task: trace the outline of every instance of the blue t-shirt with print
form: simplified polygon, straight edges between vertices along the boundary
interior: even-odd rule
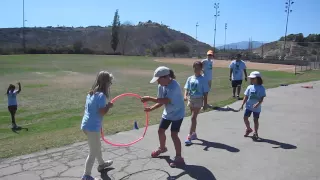
[[[246,90],[245,89],[244,95],[248,97],[248,99],[246,103],[246,109],[247,109],[253,112],[261,112],[261,105],[256,108],[253,108],[254,104],[258,103],[261,99],[262,98],[266,96],[266,91],[264,87],[265,86],[259,85],[249,85]]]
[[[7,94],[8,98],[8,106],[18,105],[17,104],[17,97],[16,99],[18,92],[18,90],[13,90],[15,91],[9,91],[8,96]]]
[[[205,59],[201,61],[203,65],[203,71],[204,77],[208,80],[212,80],[213,72],[213,60]]]
[[[201,76],[197,76],[193,75],[194,76],[190,76],[187,80],[184,87],[187,91],[190,98],[199,98],[204,96],[204,94],[209,92],[209,86],[207,81],[205,77],[200,75]]]
[[[243,72],[246,68],[245,62],[241,60],[239,61],[234,60],[230,63],[229,68],[232,69],[232,80],[243,80]]]
[[[160,98],[169,98],[170,100],[171,101],[167,104],[165,104],[165,106],[162,116],[163,119],[170,120],[174,121],[183,119],[185,115],[185,106],[181,88],[180,87],[179,83],[175,80],[172,80],[167,86],[163,86],[159,85],[158,88],[158,93],[157,97]]]
[[[96,92],[96,93],[92,95],[88,94],[86,98],[86,101],[84,115],[82,120],[81,129],[84,130],[96,132],[99,132],[102,125],[103,116],[99,113],[99,109],[105,107],[107,103],[106,96],[101,92]]]

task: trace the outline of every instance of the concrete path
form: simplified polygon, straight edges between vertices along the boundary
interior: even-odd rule
[[[150,159],[150,152],[158,147],[157,126],[150,127],[145,138],[140,142],[129,148],[118,148],[103,144],[104,159],[114,159],[114,165],[101,174],[96,171],[96,164],[93,170],[93,175],[98,179],[108,180],[135,179],[152,180],[161,179],[191,179],[212,180],[216,179],[229,180],[238,179],[275,180],[313,180],[320,179],[320,120],[319,116],[320,110],[320,82],[313,82],[314,89],[301,88],[301,84],[267,90],[267,96],[264,103],[260,123],[260,135],[263,139],[256,143],[250,138],[243,138],[245,128],[242,119],[242,112],[217,111],[201,114],[198,123],[198,139],[193,146],[187,147],[183,146],[183,152],[187,165],[181,169],[168,167],[169,156],[174,156],[173,145],[169,134],[167,142],[169,150],[162,158]],[[61,148],[5,160],[0,162],[0,180],[67,180],[80,179],[84,166],[84,162],[88,152],[87,142],[83,142]],[[181,138],[185,139],[190,123],[190,118],[185,118],[181,133]],[[239,101],[230,106],[236,108],[240,106]],[[117,135],[108,138],[117,139]],[[131,132],[125,132],[129,137]]]

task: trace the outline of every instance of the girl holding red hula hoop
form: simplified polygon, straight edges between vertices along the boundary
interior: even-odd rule
[[[81,128],[84,132],[88,139],[88,143],[90,151],[88,156],[86,160],[85,167],[84,176],[83,174],[82,180],[93,180],[95,179],[91,176],[91,172],[95,159],[97,159],[99,164],[98,169],[99,172],[113,164],[113,160],[104,161],[102,157],[100,135],[100,131],[102,124],[103,117],[109,110],[114,105],[110,102],[108,102],[110,94],[110,87],[112,83],[113,78],[112,74],[106,71],[100,71],[97,76],[95,82],[92,87],[86,98],[86,101],[84,115],[82,121]]]
[[[171,136],[175,147],[176,153],[174,160],[169,166],[174,167],[185,164],[184,160],[181,154],[181,143],[180,139],[178,135],[183,119],[185,115],[185,108],[184,101],[181,89],[179,83],[175,79],[174,72],[168,68],[163,66],[160,66],[155,70],[153,79],[149,82],[151,83],[158,82],[158,96],[156,97],[145,96],[141,98],[141,102],[148,102],[150,101],[156,103],[156,104],[150,107],[146,107],[144,111],[148,112],[152,111],[164,105],[164,109],[158,131],[160,146],[159,148],[151,153],[151,156],[154,158],[167,151],[166,142],[166,137],[165,132],[167,128],[171,125]]]

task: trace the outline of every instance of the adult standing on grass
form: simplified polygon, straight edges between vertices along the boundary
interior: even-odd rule
[[[206,78],[208,82],[209,88],[211,88],[212,83],[213,69],[212,71],[213,67],[213,62],[214,52],[211,50],[210,49],[207,53],[207,59],[205,59],[201,61],[203,68],[203,74],[205,78]]]
[[[239,97],[241,91],[241,87],[243,79],[243,72],[245,76],[245,81],[247,81],[247,77],[246,66],[245,62],[242,60],[241,59],[241,54],[237,54],[236,56],[236,60],[233,60],[230,64],[229,66],[230,70],[229,79],[231,82],[231,83],[233,90],[233,96],[234,98],[237,90],[237,98],[240,99],[240,95]]]
[[[11,115],[12,123],[12,129],[15,129],[19,127],[16,125],[15,116],[17,109],[18,104],[17,103],[17,93],[18,95],[21,91],[21,85],[19,81],[18,84],[19,88],[20,89],[16,90],[14,85],[12,84],[10,84],[7,90],[6,94],[8,98],[8,109]]]

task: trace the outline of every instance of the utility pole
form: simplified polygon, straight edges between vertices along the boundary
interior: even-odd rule
[[[219,3],[214,3],[214,7],[216,12],[214,16],[215,16],[215,20],[214,33],[214,47],[215,49],[215,45],[216,33],[216,27],[217,17],[220,16],[220,11],[218,11],[219,7]]]
[[[198,46],[198,41],[197,37],[198,39],[197,34],[197,30],[199,25],[197,21],[196,26],[196,42],[197,40],[196,45],[196,53],[199,57]]]
[[[285,32],[284,43],[283,50],[285,54],[286,39],[287,33],[287,29],[289,17],[289,15],[292,11],[291,9],[291,5],[294,3],[293,0],[287,0],[285,8],[286,8],[285,11],[287,14],[286,25]]]
[[[25,36],[25,14],[24,10],[25,12],[24,7],[24,0],[23,1],[23,21],[22,36],[22,45],[24,53],[26,53],[26,49]]]
[[[226,37],[227,27],[227,23],[225,23],[225,34],[224,47],[224,51],[226,51]]]

